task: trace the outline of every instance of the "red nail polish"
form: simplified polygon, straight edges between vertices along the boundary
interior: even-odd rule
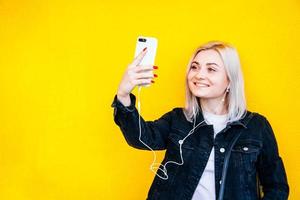
[[[151,80],[151,83],[155,83],[155,81]]]
[[[144,51],[148,48],[146,47],[142,50]]]
[[[156,74],[154,74],[154,77],[158,77],[158,75]]]
[[[153,69],[158,69],[158,66],[153,66]]]

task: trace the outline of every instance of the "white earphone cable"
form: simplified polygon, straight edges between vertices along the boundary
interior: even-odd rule
[[[141,124],[140,120],[141,114],[140,92],[142,87],[140,86],[138,86],[138,105],[139,123],[139,141],[147,147],[147,148],[153,152],[154,158],[152,163],[150,166],[150,170],[156,174],[159,178],[166,180],[168,179],[168,177],[166,165],[170,163],[171,165],[171,163],[179,165],[183,165],[184,163],[184,161],[182,153],[182,146],[184,142],[189,136],[193,134],[195,129],[202,124],[205,120],[202,121],[197,124],[197,126],[195,126],[196,120],[196,114],[193,106],[193,120],[194,124],[193,125],[193,129],[189,131],[189,133],[182,139],[178,141],[181,161],[180,163],[173,161],[167,161],[164,165],[156,162],[156,154],[154,150],[144,142],[141,139]],[[162,171],[164,176],[162,176],[159,174],[158,174],[156,170],[158,170]]]

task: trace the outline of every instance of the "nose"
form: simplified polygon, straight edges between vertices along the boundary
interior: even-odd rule
[[[202,68],[200,68],[197,73],[196,76],[196,78],[201,79],[205,79],[206,77],[206,73],[204,69]]]

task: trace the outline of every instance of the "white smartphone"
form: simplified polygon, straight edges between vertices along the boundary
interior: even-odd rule
[[[135,54],[134,57],[137,57],[140,52],[143,51],[144,48],[147,47],[147,52],[140,64],[141,65],[154,65],[155,63],[155,59],[156,55],[157,47],[158,40],[156,38],[152,37],[139,36],[137,39],[136,44]],[[144,86],[148,86],[151,84],[141,84]]]
[[[149,37],[139,36],[137,39],[136,43],[135,58],[146,46],[147,48],[147,52],[145,56],[141,62],[140,65],[154,65],[155,61],[157,46],[157,39],[153,37]]]

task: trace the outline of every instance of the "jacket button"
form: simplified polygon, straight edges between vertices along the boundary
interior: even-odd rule
[[[222,180],[221,181],[220,179],[219,184],[222,184]]]
[[[225,152],[225,148],[221,147],[223,148],[220,148],[220,152],[223,153]]]
[[[248,151],[250,149],[247,147],[243,147],[244,152],[245,151]]]

